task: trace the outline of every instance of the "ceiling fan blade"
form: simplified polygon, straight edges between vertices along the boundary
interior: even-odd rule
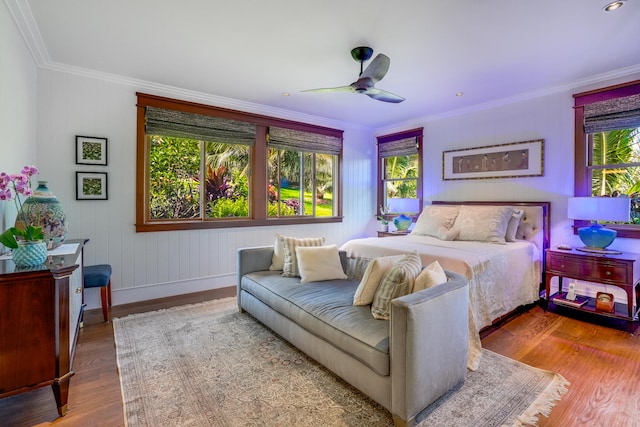
[[[360,78],[369,78],[374,84],[383,78],[387,74],[390,64],[390,58],[383,54],[378,54],[365,69],[360,76]]]
[[[374,99],[385,102],[394,103],[398,103],[403,102],[406,98],[394,94],[387,91],[375,88],[371,88],[373,89],[368,90],[362,93]]]
[[[304,90],[301,92],[355,92],[355,88],[350,85],[349,86],[345,86],[329,88],[320,88],[314,89]]]

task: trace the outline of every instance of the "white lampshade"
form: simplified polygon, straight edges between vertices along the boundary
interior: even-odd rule
[[[609,221],[626,222],[630,221],[630,198],[626,197],[574,197],[568,199],[567,215],[569,219],[597,221]]]

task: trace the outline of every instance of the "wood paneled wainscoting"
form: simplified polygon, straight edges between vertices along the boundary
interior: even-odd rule
[[[640,352],[640,337],[631,335],[624,331],[590,323],[588,318],[567,317],[543,310],[536,306],[506,319],[499,325],[486,331],[482,339],[484,347],[527,364],[560,373],[571,382],[569,391],[552,411],[549,418],[540,417],[538,426],[640,426]],[[0,400],[0,419],[3,426],[91,426],[108,427],[124,425],[120,387],[116,364],[112,324],[102,322],[101,310],[88,310],[85,315],[84,327],[80,333],[74,366],[76,374],[70,388],[67,416],[59,417],[50,390],[40,389]],[[121,306],[113,306],[110,313],[115,317],[235,295],[235,287],[221,289]]]

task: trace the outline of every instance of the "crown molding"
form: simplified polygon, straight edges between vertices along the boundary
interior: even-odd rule
[[[5,0],[5,3],[33,58],[37,66],[41,67],[50,62],[50,58],[47,50],[36,23],[29,5],[26,0]]]

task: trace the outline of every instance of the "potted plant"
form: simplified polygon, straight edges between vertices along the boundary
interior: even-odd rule
[[[24,210],[19,195],[31,198],[33,193],[31,189],[30,178],[39,172],[35,166],[25,166],[19,174],[8,174],[4,172],[0,173],[0,200],[5,201],[13,199],[19,216],[17,223],[18,227],[11,227],[0,234],[0,243],[13,250],[13,260],[17,267],[30,267],[40,265],[47,259],[47,249],[42,227],[34,225],[29,222],[29,214]]]
[[[378,231],[387,232],[388,230],[388,221],[385,216],[388,212],[389,207],[385,207],[381,206],[379,207],[380,215],[376,216],[379,221],[378,226]]]

